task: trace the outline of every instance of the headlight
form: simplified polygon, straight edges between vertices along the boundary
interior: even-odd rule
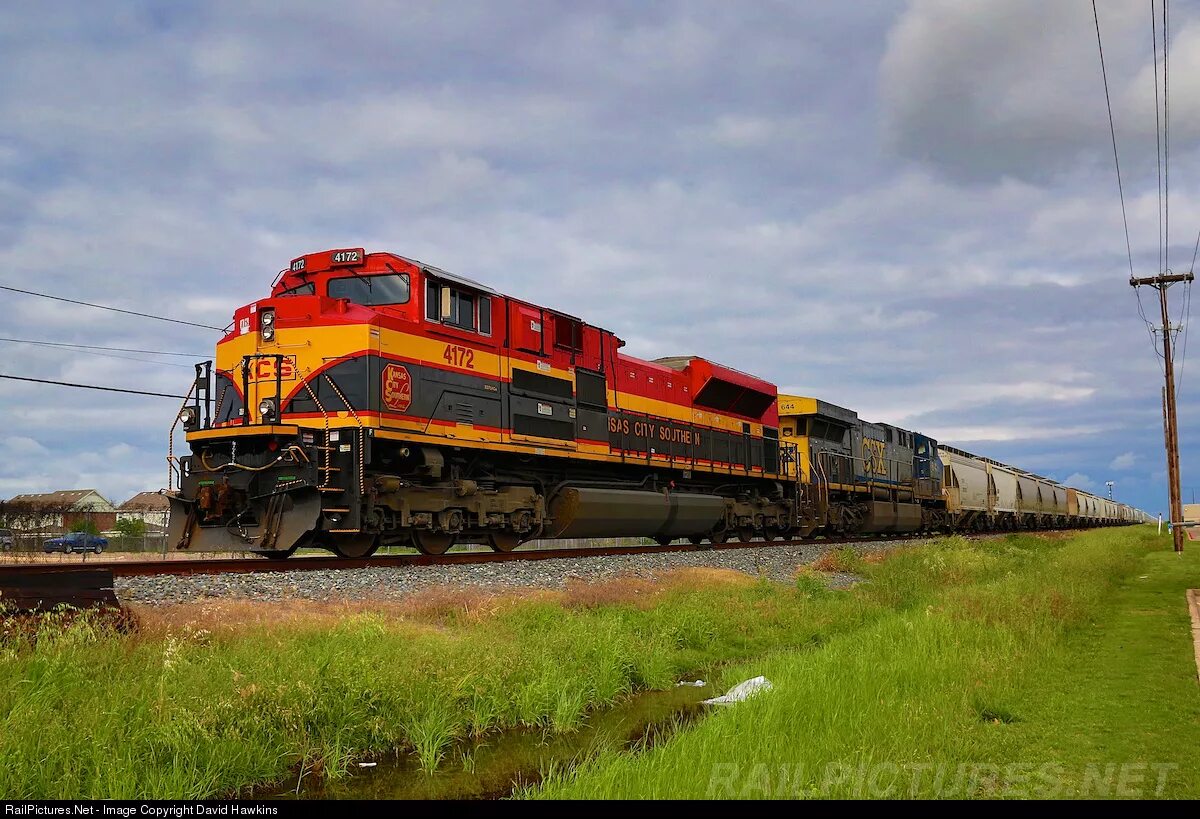
[[[268,325],[263,327],[261,335],[264,341],[270,341],[273,339],[275,332],[273,326]]]
[[[276,412],[276,405],[274,399],[267,398],[260,401],[258,408],[260,416],[263,420],[269,420],[274,419]]]
[[[275,332],[275,315],[273,310],[263,310],[260,314],[260,329],[263,340],[270,341],[273,339]]]
[[[186,407],[179,413],[179,422],[186,428],[194,427],[198,420],[198,415],[194,407]]]

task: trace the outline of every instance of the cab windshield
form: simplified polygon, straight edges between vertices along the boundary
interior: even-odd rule
[[[333,279],[328,282],[328,297],[338,299],[347,299],[356,304],[367,306],[375,306],[404,304],[409,301],[411,294],[410,282],[407,274],[384,274],[383,275],[355,276]]]

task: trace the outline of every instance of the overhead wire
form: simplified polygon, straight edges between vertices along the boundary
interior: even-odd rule
[[[1163,0],[1163,112],[1162,133],[1163,155],[1163,209],[1164,213],[1163,264],[1164,271],[1169,270],[1170,225],[1169,220],[1169,134],[1170,126],[1169,103],[1169,0]]]
[[[1150,0],[1152,47],[1154,66],[1153,76],[1154,80],[1156,129],[1156,164],[1158,187],[1158,203],[1157,207],[1158,227],[1158,271],[1160,275],[1164,270],[1163,211],[1163,176],[1162,153],[1162,136],[1160,115],[1161,107],[1159,92],[1159,68],[1157,38],[1157,23],[1155,11],[1155,0]]]
[[[1131,278],[1134,274],[1131,246],[1123,186],[1120,168],[1112,109],[1099,21],[1095,0],[1092,0],[1093,12],[1107,109],[1111,135],[1114,160],[1118,184],[1129,266]]]
[[[145,396],[158,397],[186,400],[188,396],[106,386],[85,384],[55,380],[0,374],[0,379],[10,380],[68,387],[72,388],[121,393]]]
[[[1109,124],[1112,147],[1120,201],[1130,275],[1131,279],[1135,276],[1128,222],[1114,121],[1101,32],[1096,1],[1092,0],[1093,14]],[[1159,351],[1153,325],[1146,317],[1141,298],[1140,289],[1136,289],[1139,315],[1146,324],[1152,346],[1162,366],[1163,354]],[[1153,0],[1151,0],[1151,18],[1153,35],[1155,24]],[[1155,73],[1157,89],[1157,57],[1156,55]],[[1160,243],[1160,266],[1161,264],[1161,241]],[[1156,102],[1156,118],[1158,109]],[[1157,56],[1157,46],[1154,52]]]
[[[218,331],[222,331],[226,328],[189,321],[135,311],[62,297],[23,289],[5,285],[0,285],[0,290],[18,293],[98,309],[182,325]]]
[[[0,342],[18,343],[45,346],[71,348],[100,351],[123,352],[201,359],[203,356],[191,353],[154,350],[146,349],[117,347],[37,340],[0,337]]]
[[[192,369],[193,365],[181,364],[172,362],[119,354],[125,348],[111,348],[88,345],[80,345],[29,340],[0,338],[0,342],[16,343],[44,347],[66,351],[70,350],[79,354],[163,366],[167,366],[186,369]],[[162,353],[155,351],[144,351],[148,354],[165,355],[184,355],[172,353]],[[201,356],[188,356],[199,360]]]
[[[1190,325],[1190,307],[1192,292],[1192,281],[1185,284],[1186,289],[1183,331],[1183,340],[1182,347],[1179,358],[1179,369],[1176,388],[1178,392],[1182,390],[1183,379],[1186,363],[1188,340],[1188,332]]]
[[[1169,271],[1170,232],[1169,207],[1169,157],[1170,135],[1169,86],[1169,57],[1170,37],[1169,0],[1162,0],[1163,88],[1161,138],[1163,148],[1162,165],[1163,187],[1162,191],[1163,235],[1162,244],[1163,272]],[[1189,333],[1192,282],[1184,282],[1185,293],[1181,301],[1179,315],[1174,327],[1163,327],[1164,334],[1173,332],[1173,338],[1177,340],[1182,332],[1182,344],[1177,346],[1178,371],[1176,389],[1181,390],[1185,373]],[[1197,253],[1200,249],[1200,232],[1198,234],[1189,271],[1194,272]],[[1155,76],[1157,85],[1157,61]]]

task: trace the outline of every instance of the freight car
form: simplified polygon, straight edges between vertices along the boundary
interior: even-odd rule
[[[169,459],[181,489],[171,495],[170,541],[180,551],[236,550],[279,559],[308,544],[351,556],[367,556],[383,545],[410,545],[425,553],[442,554],[458,542],[478,542],[506,552],[533,538],[639,536],[696,543],[829,533],[1007,529],[1117,522],[1124,514],[1115,506],[1022,471],[944,447],[918,432],[863,421],[852,411],[815,399],[780,395],[773,383],[695,355],[645,360],[621,353],[624,342],[609,331],[566,313],[496,292],[483,284],[406,257],[346,247],[297,257],[276,279],[269,296],[239,308],[212,361],[200,366],[180,416],[190,453]]]

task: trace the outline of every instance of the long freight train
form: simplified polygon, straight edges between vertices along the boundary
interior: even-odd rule
[[[171,496],[170,540],[177,550],[236,550],[281,559],[301,546],[324,547],[346,556],[367,556],[383,545],[407,545],[437,555],[459,542],[481,542],[507,552],[529,539],[634,536],[697,542],[822,534],[1039,528],[1127,523],[1143,519],[1139,511],[946,446],[914,431],[860,421],[856,413],[816,399],[779,395],[775,384],[697,356],[642,360],[623,354],[623,340],[574,316],[495,292],[482,284],[398,255],[349,248],[302,255],[278,276],[269,297],[239,308],[212,361],[201,366],[179,417],[191,454],[169,458],[181,490]]]

